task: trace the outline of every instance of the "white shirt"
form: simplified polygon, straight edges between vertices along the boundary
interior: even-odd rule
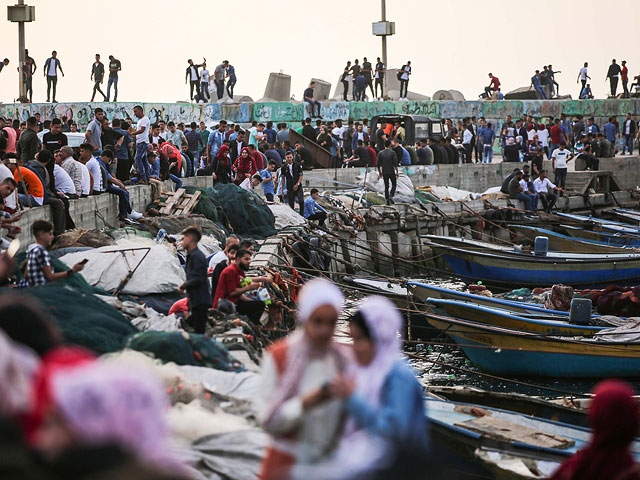
[[[52,56],[50,59],[49,69],[47,73],[48,76],[55,76],[57,75],[57,71],[56,65],[57,67],[57,61]]]
[[[523,190],[523,192],[526,192],[528,190],[528,186],[526,181],[523,178],[519,183]]]
[[[409,66],[405,66],[405,67],[403,70],[404,73],[402,73],[401,78],[403,80],[408,80],[409,78],[409,73],[407,72],[411,72],[411,67]]]
[[[145,131],[136,136],[136,143],[148,143],[149,136],[150,130],[150,121],[147,116],[143,116],[142,118],[138,120],[137,125],[137,130],[139,130],[145,126]]]
[[[91,190],[91,179],[88,168],[83,164],[80,162],[82,173],[82,190],[81,194],[84,195],[89,195]]]
[[[102,175],[101,168],[98,161],[94,156],[86,163],[86,167],[90,173],[93,177],[93,190],[99,192],[105,191],[102,185]]]
[[[570,153],[568,149],[561,150],[556,148],[553,152],[552,157],[555,161],[555,168],[567,168],[567,163]]]
[[[240,184],[240,188],[251,191],[254,189],[253,185],[251,181],[251,178],[248,177],[244,179],[244,181]]]
[[[548,147],[549,131],[549,130],[545,128],[544,130],[538,130],[536,134],[537,134],[539,142],[542,147]]]
[[[557,187],[547,178],[545,178],[543,182],[539,176],[534,182],[534,188],[537,193],[544,192],[542,193],[547,193],[548,189],[554,190]]]
[[[57,191],[68,194],[76,195],[76,189],[72,180],[70,176],[62,167],[57,164],[54,165],[54,170],[55,186]]]
[[[533,141],[533,137],[538,133],[533,129],[527,131],[527,137],[528,141]]]
[[[203,69],[200,73],[200,81],[203,83],[209,83],[209,72],[207,69]]]
[[[345,128],[346,127],[335,127],[332,131],[332,135],[338,138],[340,142],[341,140],[342,142],[343,135]]]
[[[470,144],[473,137],[473,136],[469,129],[465,129],[463,135],[463,144]]]
[[[626,120],[625,123],[625,135],[630,135],[630,131],[631,123],[633,120]]]
[[[587,67],[584,67],[580,69],[580,80],[585,81],[587,80]]]
[[[14,178],[13,174],[9,168],[0,162],[0,182],[4,181],[7,178]],[[14,194],[4,198],[4,205],[9,208],[13,209],[17,208],[16,197],[15,191]]]
[[[212,256],[209,262],[209,269],[215,269],[216,266],[220,263],[229,259],[223,249]]]
[[[195,66],[191,66],[189,67],[190,71],[191,81],[197,81],[198,79],[198,75]]]

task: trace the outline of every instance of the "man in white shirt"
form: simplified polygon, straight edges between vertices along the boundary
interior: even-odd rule
[[[210,99],[209,92],[209,88],[210,76],[209,72],[206,67],[206,63],[202,63],[202,69],[200,73],[200,99],[208,103]]]
[[[471,130],[471,125],[467,125],[463,124],[463,139],[462,143],[465,151],[465,163],[472,163],[472,159],[473,145],[472,141],[473,139],[473,134]]]
[[[150,176],[150,167],[147,158],[147,152],[149,145],[150,121],[148,117],[144,115],[143,109],[140,105],[136,105],[133,110],[135,115],[138,120],[137,125],[137,129],[129,134],[136,137],[136,147],[135,162],[139,173],[138,178],[140,183],[148,184]]]
[[[557,200],[556,190],[563,191],[563,189],[558,187],[549,181],[546,170],[542,170],[539,177],[533,183],[535,190],[543,204],[543,207],[546,213],[550,214],[553,207]]]
[[[586,85],[587,79],[591,80],[587,73],[588,63],[589,62],[585,62],[583,67],[580,69],[577,81],[581,82],[581,86],[578,98],[581,98],[582,93]]]
[[[256,174],[251,177],[246,177],[242,183],[240,184],[240,188],[250,191],[253,191],[256,187],[262,183],[262,179],[260,175]]]
[[[54,175],[56,191],[61,193],[70,198],[77,198],[76,191],[73,181],[69,175],[61,166],[56,163],[54,166]]]
[[[12,211],[17,209],[17,202],[16,200],[17,196],[17,192],[12,192],[14,193],[4,198],[4,206],[12,210]],[[0,163],[0,182],[2,182],[7,178],[13,179],[14,175],[8,167],[1,162]]]
[[[212,256],[209,262],[209,270],[211,271],[221,262],[227,260],[228,256],[228,250],[231,245],[240,245],[240,239],[236,235],[232,234],[233,235],[228,236],[225,243],[225,249],[218,252]]]
[[[533,183],[529,174],[524,172],[522,180],[521,179],[519,183],[522,188],[522,193],[530,198],[532,207],[531,211],[535,213],[538,208],[539,197],[535,190]]]
[[[49,103],[51,87],[53,90],[53,103],[57,103],[56,99],[57,73],[58,68],[64,78],[64,73],[59,60],[57,57],[57,52],[52,50],[52,56],[46,60],[44,70],[44,74],[47,80],[47,101]]]
[[[565,186],[568,166],[567,166],[568,162],[574,158],[574,154],[570,150],[566,149],[566,142],[561,142],[559,147],[553,151],[552,158],[552,169],[555,175],[555,183],[560,187],[564,188]]]
[[[102,173],[100,165],[97,159],[93,156],[92,152],[89,148],[89,144],[82,144],[80,147],[80,157],[79,155],[80,162],[84,164],[88,170],[93,180],[92,189],[92,194],[99,194],[104,191]]]

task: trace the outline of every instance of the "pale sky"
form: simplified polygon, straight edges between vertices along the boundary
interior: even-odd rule
[[[283,72],[292,76],[292,93],[299,99],[312,76],[332,82],[332,91],[346,61],[367,56],[371,62],[381,55],[381,40],[371,34],[371,23],[380,20],[380,0],[365,0],[360,2],[295,0],[261,1],[175,0],[132,1],[126,0],[26,0],[36,7],[36,22],[27,25],[27,48],[39,67],[34,78],[34,103],[46,100],[46,83],[42,68],[52,49],[57,50],[66,76],[58,81],[58,102],[87,102],[91,96],[90,72],[95,52],[101,54],[106,65],[110,53],[122,61],[119,101],[170,102],[188,100],[188,86],[183,83],[188,57],[198,62],[205,56],[210,70],[226,58],[235,66],[238,80],[234,93],[261,99],[270,72]],[[389,68],[400,67],[407,59],[412,61],[413,72],[409,90],[432,96],[437,89],[460,89],[468,100],[474,100],[488,82],[488,71],[500,78],[504,93],[521,86],[528,86],[534,69],[553,63],[561,93],[567,92],[577,98],[576,74],[584,61],[588,61],[592,88],[597,99],[609,92],[605,76],[612,58],[627,60],[631,77],[640,73],[640,27],[640,1],[618,0],[606,5],[600,0],[475,1],[387,0],[387,19],[396,23],[396,35],[389,37]],[[8,57],[12,63],[0,73],[0,101],[8,103],[17,97],[17,25],[6,21],[6,5],[17,3],[13,0],[0,0],[2,24],[0,31],[0,58]]]

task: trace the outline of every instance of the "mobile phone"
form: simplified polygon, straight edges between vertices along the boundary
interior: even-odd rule
[[[85,264],[90,260],[86,258],[84,259],[79,263],[83,265]]]
[[[13,258],[18,251],[20,247],[21,243],[18,239],[13,239],[15,240],[12,240],[6,252],[6,253],[9,258]]]

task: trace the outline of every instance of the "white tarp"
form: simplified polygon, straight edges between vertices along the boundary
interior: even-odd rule
[[[288,204],[279,203],[277,204],[270,204],[268,205],[275,218],[275,228],[279,230],[288,226],[295,226],[305,224],[306,222],[305,218],[299,215],[298,211],[291,209]]]
[[[185,279],[185,274],[177,259],[173,247],[157,244],[153,241],[137,242],[121,241],[115,246],[107,246],[91,250],[67,254],[59,259],[70,267],[84,259],[89,259],[82,274],[89,284],[100,287],[110,292],[115,291],[126,277],[132,271],[140,264],[123,289],[122,293],[140,295],[175,292]],[[147,246],[150,250],[145,259],[140,263],[147,250],[126,251],[129,248],[139,248]]]
[[[476,193],[472,192],[458,189],[453,187],[447,186],[430,186],[431,192],[440,199],[444,201],[474,200],[479,198],[483,195]]]
[[[374,169],[365,176],[359,176],[358,180],[361,185],[364,182],[365,187],[384,195],[384,182],[382,176],[378,174],[377,170]],[[397,181],[396,194],[398,196],[414,197],[415,195],[414,186],[410,178],[400,170]]]

